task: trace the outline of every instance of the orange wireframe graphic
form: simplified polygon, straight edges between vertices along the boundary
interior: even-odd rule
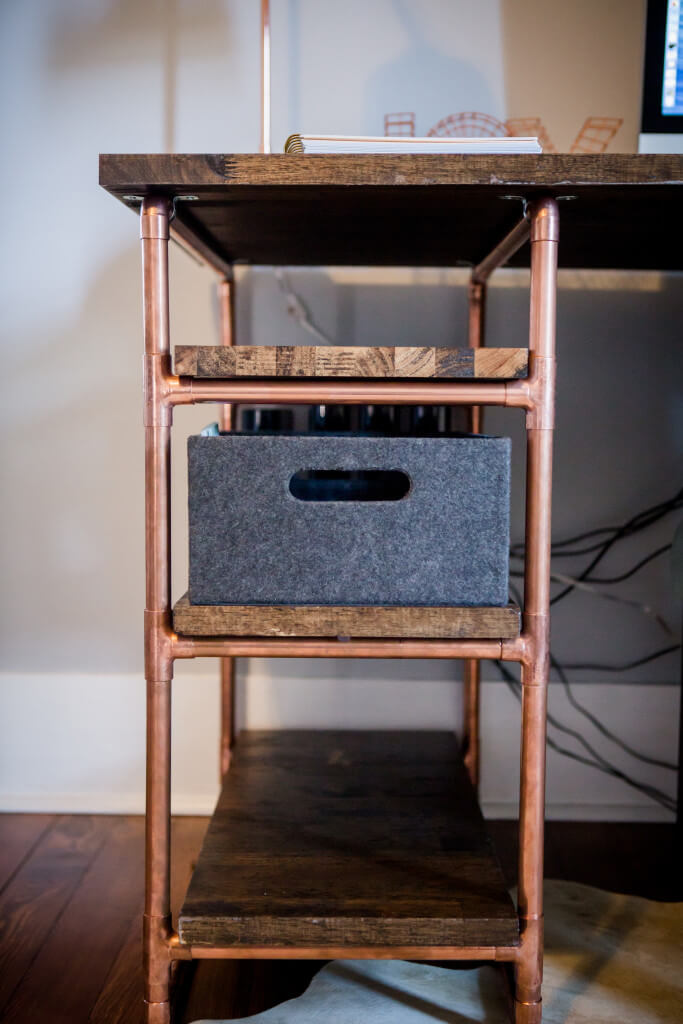
[[[588,117],[570,148],[570,152],[576,154],[586,154],[603,153],[616,134],[623,122],[623,118],[611,117]]]
[[[478,112],[460,112],[446,117],[441,120],[430,129],[427,135],[431,137],[455,137],[466,138],[507,136],[508,132],[505,124],[493,116]]]
[[[521,137],[537,137],[544,153],[555,153],[556,149],[550,138],[546,129],[543,123],[539,117],[519,117],[517,118],[511,118],[506,121],[507,134],[510,136]]]
[[[401,112],[397,113],[389,113],[384,115],[384,133],[385,137],[394,136],[411,137],[415,136],[415,116],[414,112]]]
[[[523,137],[537,137],[544,153],[558,152],[540,117],[515,117],[503,122],[491,115],[479,112],[468,111],[450,114],[436,123],[427,133],[428,137],[490,138],[510,136]],[[591,117],[587,118],[569,150],[570,153],[581,154],[604,153],[623,123],[623,119],[618,117]],[[414,111],[384,114],[384,136],[414,137],[416,133]]]

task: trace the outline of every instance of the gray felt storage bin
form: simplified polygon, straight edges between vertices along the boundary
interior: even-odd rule
[[[510,440],[490,437],[402,437],[323,435],[225,435],[188,438],[189,478],[190,602],[194,604],[505,605],[508,598]]]

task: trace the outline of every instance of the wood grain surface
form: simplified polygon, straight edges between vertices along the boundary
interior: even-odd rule
[[[503,607],[477,607],[325,606],[191,605],[186,593],[175,605],[173,611],[174,629],[179,633],[190,636],[350,637],[354,638],[369,637],[472,639],[509,639],[517,637],[520,631],[520,610],[513,603]]]
[[[480,262],[522,216],[522,201],[546,195],[559,198],[561,219],[560,266],[578,268],[683,269],[683,249],[678,242],[683,229],[683,156],[609,154],[593,155],[393,155],[163,154],[101,155],[100,184],[137,212],[138,201],[123,199],[128,195],[196,195],[196,202],[177,202],[174,227],[178,235],[226,268],[233,262],[288,265],[355,265],[448,266]],[[523,246],[510,262],[514,266],[529,266],[529,245]]]
[[[465,378],[510,379],[527,376],[528,350],[507,348],[458,349],[433,347],[257,346],[176,346],[174,357],[176,374],[204,378],[265,377],[372,378],[399,379],[461,379]]]
[[[178,920],[181,940],[191,945],[324,946],[481,946],[518,944],[517,918],[487,836],[472,786],[458,757],[454,735],[444,732],[304,731],[242,732]]]

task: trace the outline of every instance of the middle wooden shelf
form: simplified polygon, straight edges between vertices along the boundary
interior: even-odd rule
[[[371,638],[514,639],[520,634],[520,609],[515,605],[470,607],[412,606],[236,605],[191,605],[186,593],[175,605],[173,611],[173,627],[178,634],[189,636],[337,637]]]

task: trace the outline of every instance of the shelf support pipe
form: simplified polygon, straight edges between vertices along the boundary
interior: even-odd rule
[[[554,412],[556,293],[559,220],[557,205],[553,199],[542,199],[529,204],[531,231],[530,347],[531,374],[536,384],[536,398],[527,415],[526,548],[524,607],[524,634],[527,639],[527,655],[522,664],[522,723],[519,862],[519,907],[521,942],[516,968],[515,1000],[516,1024],[540,1024],[543,947],[543,873],[547,695],[549,671],[550,573],[552,459]]]
[[[494,271],[505,264],[522,246],[530,238],[530,224],[527,211],[524,218],[520,220],[492,251],[477,265],[472,270],[471,280],[473,284],[485,284]]]
[[[224,778],[229,769],[235,737],[235,660],[231,655],[220,659],[220,748],[219,759],[220,779]],[[220,340],[223,346],[232,346],[234,342],[234,274],[225,276],[218,284]],[[228,432],[235,428],[237,411],[236,405],[222,402],[219,406],[219,426],[221,431]]]
[[[169,944],[172,933],[170,910],[170,785],[172,660],[166,639],[170,624],[170,443],[171,411],[158,384],[170,367],[168,273],[168,251],[170,204],[166,198],[146,198],[142,204],[140,222],[142,260],[144,357],[145,507],[146,590],[145,629],[145,672],[147,691],[146,829],[145,838],[145,896],[143,926],[146,1024],[170,1024],[169,986],[171,965]]]
[[[464,763],[473,786],[478,790],[480,769],[480,661],[476,659],[466,659],[463,665],[463,709]],[[468,344],[470,349],[476,350],[483,346],[485,337],[485,320],[486,284],[471,279],[468,291]],[[482,407],[474,404],[469,411],[469,429],[474,435],[482,431]]]
[[[474,404],[495,405],[528,409],[532,403],[527,379],[497,382],[477,381],[450,382],[435,380],[416,381],[372,380],[359,381],[339,380],[323,380],[299,378],[263,381],[241,378],[218,380],[178,377],[170,374],[161,381],[168,405],[182,405],[206,402],[234,402],[248,404],[397,404],[410,405],[437,404],[470,406]]]

